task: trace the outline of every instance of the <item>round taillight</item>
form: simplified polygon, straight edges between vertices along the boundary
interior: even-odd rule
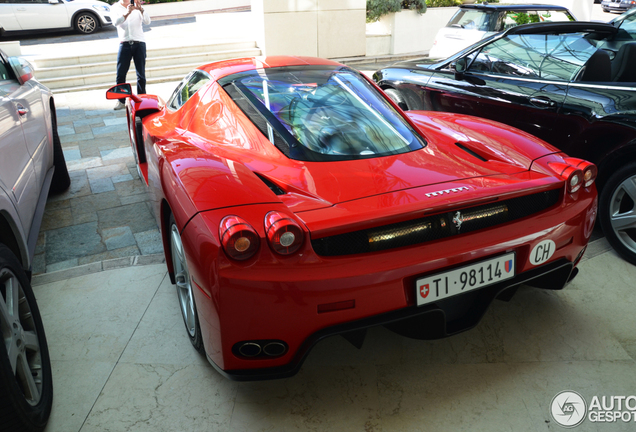
[[[593,163],[580,159],[567,157],[563,159],[569,164],[583,171],[583,180],[585,187],[590,187],[594,182],[598,173],[598,169]]]
[[[265,230],[270,247],[277,253],[283,255],[287,255],[292,254],[300,248],[304,239],[304,233],[300,226],[292,219],[288,216],[280,212],[272,211],[265,216]]]
[[[583,173],[585,187],[590,187],[594,182],[597,176],[598,172],[596,165],[590,163],[587,167],[584,168]]]
[[[569,176],[567,181],[568,183],[568,192],[573,193],[577,192],[583,184],[583,176],[584,178],[583,172],[579,169],[574,169]]]
[[[566,188],[569,193],[574,193],[579,190],[583,183],[583,177],[584,179],[583,171],[574,166],[567,163],[553,162],[548,162],[548,164],[552,170],[565,180],[566,180]]]
[[[231,215],[226,217],[220,222],[219,233],[222,247],[230,258],[241,261],[249,259],[258,251],[260,242],[257,232],[244,220],[237,216]]]

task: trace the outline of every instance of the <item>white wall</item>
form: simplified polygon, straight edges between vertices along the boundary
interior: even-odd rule
[[[364,56],[366,51],[365,23],[366,17],[366,0],[252,0],[252,8],[258,33],[257,40],[265,55],[289,55],[316,56],[326,58],[333,58],[357,56]]]
[[[367,24],[367,55],[375,55],[398,54],[420,52],[430,50],[438,30],[445,25],[456,11],[456,6],[447,8],[428,8],[426,13],[421,15],[411,10],[403,10],[398,13],[394,13],[383,16],[378,22]],[[390,42],[387,43],[386,35],[390,35]]]
[[[144,9],[150,14],[151,18],[160,17],[164,17],[182,14],[193,13],[216,10],[250,6],[251,0],[190,0],[188,1],[182,1],[166,3],[150,4],[144,5]]]

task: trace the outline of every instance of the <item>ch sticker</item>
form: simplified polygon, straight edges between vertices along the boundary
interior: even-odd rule
[[[554,241],[550,240],[543,240],[536,245],[532,250],[530,254],[529,260],[532,265],[538,265],[547,262],[553,255],[556,249],[556,245]]]

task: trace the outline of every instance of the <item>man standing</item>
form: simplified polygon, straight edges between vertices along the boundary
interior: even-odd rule
[[[146,49],[145,39],[143,31],[143,24],[149,25],[151,21],[150,16],[145,12],[140,3],[140,0],[119,0],[119,2],[111,6],[111,12],[113,19],[113,23],[117,28],[120,43],[117,60],[117,72],[116,83],[119,84],[126,82],[126,77],[132,59],[134,61],[137,77],[137,94],[146,94],[145,86],[146,84],[145,71]],[[114,108],[116,111],[125,107],[123,100],[119,100]]]

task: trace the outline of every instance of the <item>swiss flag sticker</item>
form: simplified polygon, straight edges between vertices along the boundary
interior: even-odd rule
[[[420,287],[420,294],[422,298],[426,298],[428,296],[429,292],[429,284],[425,284]]]

